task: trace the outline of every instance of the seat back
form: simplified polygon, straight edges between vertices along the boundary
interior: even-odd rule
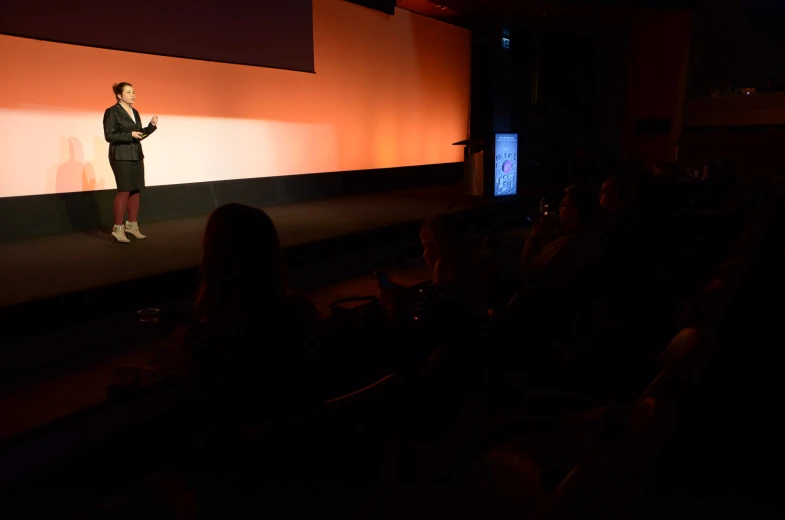
[[[390,445],[395,438],[396,426],[400,420],[400,407],[402,396],[402,381],[397,375],[387,375],[370,385],[325,402],[321,412],[310,420],[312,460],[318,467],[318,474],[329,480],[334,480],[359,486],[373,483],[381,466],[389,455]]]
[[[662,444],[654,426],[658,407],[656,399],[646,398],[636,403],[629,415],[629,429],[622,437],[599,451],[572,470],[542,504],[534,516],[537,520],[553,520],[581,518],[629,518],[632,505],[645,476],[649,471]]]
[[[698,342],[698,330],[694,327],[685,327],[675,336],[666,349],[660,356],[657,362],[657,371],[660,372],[672,368],[688,355],[695,347]]]

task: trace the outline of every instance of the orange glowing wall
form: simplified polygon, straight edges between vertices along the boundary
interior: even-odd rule
[[[462,161],[462,149],[450,143],[466,138],[469,114],[471,34],[467,31],[401,10],[391,17],[339,0],[313,0],[316,74],[171,58],[59,44],[0,35],[0,68],[4,82],[0,105],[0,197],[115,188],[101,126],[103,111],[114,103],[110,87],[114,82],[129,81],[135,85],[137,107],[145,124],[156,113],[159,117],[159,131],[144,142],[147,186],[335,171],[360,170]]]

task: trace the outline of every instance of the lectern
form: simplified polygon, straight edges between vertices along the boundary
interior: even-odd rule
[[[494,133],[492,139],[473,139],[456,142],[452,145],[464,146],[464,186],[466,194],[476,196],[498,196],[513,195],[517,194],[518,174],[518,135],[514,133]]]

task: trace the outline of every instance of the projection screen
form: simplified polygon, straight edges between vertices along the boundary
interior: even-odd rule
[[[101,49],[0,35],[0,67],[4,78],[0,114],[0,197],[20,196],[115,188],[102,129],[103,110],[114,104],[111,84],[127,80],[135,86],[137,108],[145,125],[154,114],[159,116],[159,130],[143,142],[147,186],[300,174],[410,166],[462,161],[462,150],[450,144],[467,136],[470,90],[470,32],[402,10],[390,17],[338,0],[315,0],[313,6],[315,74]]]

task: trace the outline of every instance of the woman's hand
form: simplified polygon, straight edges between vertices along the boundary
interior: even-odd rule
[[[158,116],[156,115],[154,115],[151,120],[150,124],[156,127],[157,127],[158,120]]]
[[[139,140],[143,139],[144,135],[140,132],[135,131],[131,133],[132,137]]]

